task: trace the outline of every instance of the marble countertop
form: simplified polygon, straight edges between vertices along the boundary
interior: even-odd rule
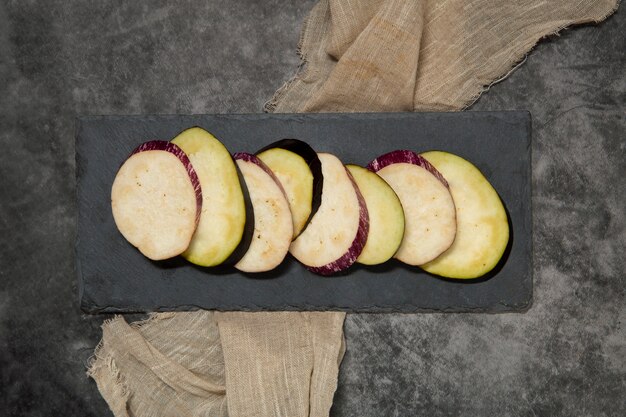
[[[260,112],[265,101],[294,73],[300,61],[295,51],[302,20],[315,1],[229,1],[77,2],[55,0],[1,2],[0,9],[0,222],[0,414],[20,416],[78,415],[111,416],[93,381],[85,376],[86,364],[101,335],[100,326],[105,317],[83,315],[78,308],[73,250],[76,220],[74,166],[74,120],[77,115],[118,114]],[[533,306],[525,314],[351,314],[345,324],[348,350],[342,365],[332,416],[349,416],[622,415],[626,414],[626,309],[625,304],[626,198],[626,15],[622,10],[599,26],[584,25],[543,41],[511,76],[490,88],[470,110],[528,109],[533,115],[533,208],[535,289]]]

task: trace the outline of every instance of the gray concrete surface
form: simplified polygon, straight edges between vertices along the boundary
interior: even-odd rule
[[[92,114],[259,112],[265,100],[293,73],[299,62],[295,50],[301,22],[315,1],[116,1],[8,1],[0,2],[0,386],[0,415],[21,416],[79,415],[102,416],[110,414],[93,381],[85,377],[85,365],[100,336],[102,317],[82,316],[77,305],[73,252],[76,211],[74,203],[74,116]],[[622,10],[599,26],[585,26],[567,31],[540,44],[521,68],[480,98],[471,110],[530,109],[534,118],[533,176],[535,291],[534,305],[526,314],[349,315],[345,325],[349,351],[343,361],[333,416],[548,416],[621,416],[626,414],[626,309],[625,305],[626,195],[626,15]]]

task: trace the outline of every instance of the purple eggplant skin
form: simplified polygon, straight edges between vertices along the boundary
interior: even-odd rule
[[[377,157],[366,166],[371,171],[376,172],[392,164],[403,163],[411,164],[419,166],[425,169],[435,176],[445,187],[449,189],[449,184],[445,178],[433,165],[420,155],[410,150],[395,150]]]
[[[237,153],[233,154],[233,160],[243,160],[247,162],[253,163],[258,166],[271,177],[273,181],[277,184],[282,193],[286,199],[286,194],[284,189],[280,181],[267,165],[259,158],[253,154],[242,152]]]
[[[244,200],[246,219],[242,236],[240,243],[224,262],[219,266],[233,266],[241,260],[248,250],[253,238],[255,221],[254,212],[248,189],[243,176],[233,157],[234,165],[236,169]]]
[[[196,199],[196,224],[198,224],[202,208],[202,191],[199,179],[195,170],[189,158],[181,148],[175,144],[168,141],[160,140],[151,140],[143,143],[133,150],[129,156],[146,151],[163,151],[170,152],[179,159],[185,168],[194,188]]]
[[[336,260],[323,266],[317,267],[305,266],[308,270],[316,274],[324,276],[330,276],[340,272],[344,271],[354,264],[361,253],[366,243],[369,231],[369,214],[365,200],[358,187],[353,177],[346,168],[346,172],[355,190],[359,204],[359,224],[357,233],[350,247],[346,253]]]
[[[302,234],[319,208],[322,200],[323,179],[321,163],[315,150],[303,140],[289,138],[279,140],[268,145],[255,152],[256,155],[269,149],[278,148],[294,152],[303,158],[307,164],[313,176],[313,186],[311,212],[307,221],[299,234]]]

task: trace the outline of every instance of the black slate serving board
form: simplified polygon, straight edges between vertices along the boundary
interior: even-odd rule
[[[353,312],[483,311],[496,312],[526,310],[532,299],[531,218],[531,132],[530,115],[526,112],[465,112],[457,113],[319,114],[277,115],[110,116],[84,117],[77,120],[76,154],[78,221],[76,252],[80,305],[85,312],[133,312],[205,309],[228,310],[339,310]],[[196,267],[179,258],[163,262],[151,262],[124,240],[114,224],[110,207],[110,188],[118,168],[133,149],[142,142],[153,139],[169,140],[182,130],[193,126],[201,126],[216,135],[233,153],[239,151],[253,152],[278,139],[292,137],[305,140],[317,150],[336,154],[346,163],[365,164],[378,155],[396,149],[409,149],[417,151],[442,150],[457,154],[473,162],[496,188],[508,210],[512,234],[506,255],[494,271],[481,279],[467,281],[441,279],[395,261],[374,267],[355,266],[342,276],[322,277],[310,273],[290,256],[274,271],[261,274],[244,274],[232,268],[221,267],[209,269]]]

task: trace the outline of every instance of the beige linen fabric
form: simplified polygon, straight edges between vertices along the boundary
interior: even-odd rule
[[[226,368],[226,378],[228,410],[231,416],[328,416],[337,384],[338,368],[344,353],[343,332],[344,313],[326,313],[322,312],[300,313],[289,312],[257,313],[234,312],[230,313],[218,313],[217,319],[226,364],[237,364]]]
[[[346,0],[320,0],[305,22],[298,50],[306,64],[299,74],[278,91],[266,105],[266,110],[272,112],[323,112],[457,110],[470,105],[490,84],[509,73],[540,39],[570,25],[603,20],[617,8],[617,0]]]
[[[617,0],[432,0],[320,0],[305,22],[298,50],[305,62],[304,68],[266,104],[266,110],[276,112],[457,110],[471,104],[487,86],[512,70],[539,39],[572,24],[604,20],[617,6]],[[328,416],[337,383],[338,370],[345,348],[342,329],[345,314],[334,312],[305,313],[293,312],[258,313],[197,311],[185,313],[160,313],[143,322],[128,324],[119,316],[103,324],[103,337],[88,371],[116,417],[209,416],[213,417]]]
[[[144,321],[129,324],[119,315],[103,324],[103,338],[96,350],[88,372],[116,417],[191,416],[216,417],[237,416],[328,416],[337,383],[338,368],[345,351],[343,332],[344,313],[261,312],[257,313],[200,311],[154,314]]]
[[[103,324],[103,338],[96,351],[88,373],[95,380],[102,395],[116,417],[153,416],[227,416],[225,392],[225,373],[224,362],[218,329],[213,312],[201,311],[197,312],[165,313],[156,314],[144,322],[128,324],[120,315]]]

